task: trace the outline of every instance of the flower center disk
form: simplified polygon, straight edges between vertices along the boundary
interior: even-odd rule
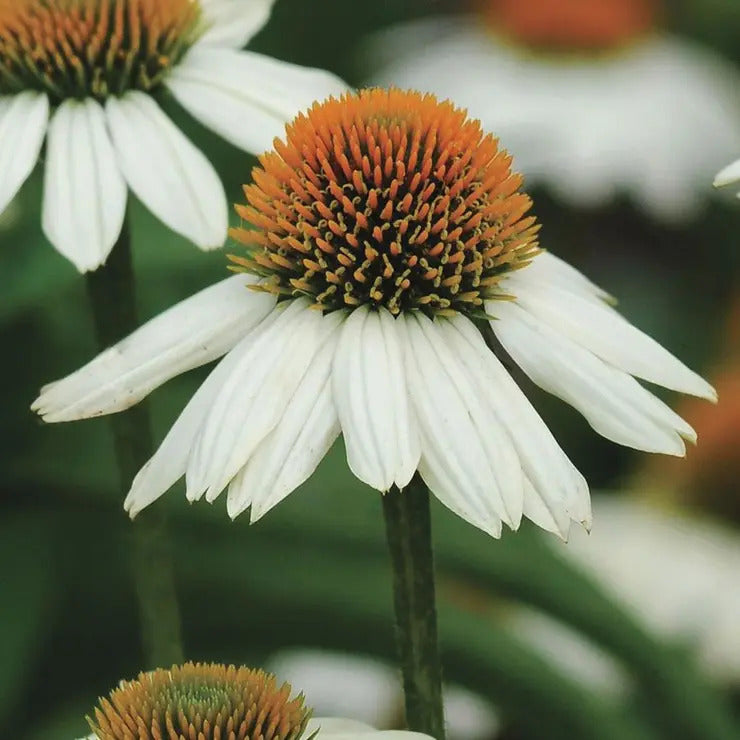
[[[0,0],[0,94],[11,94],[30,89],[45,91],[56,104],[64,99],[93,97],[99,100],[134,89],[148,91],[156,87],[170,68],[175,65],[201,32],[201,10],[198,0]]]
[[[250,740],[297,740],[304,730],[311,712],[304,706],[302,696],[290,699],[291,689],[287,684],[278,686],[274,677],[261,671],[216,664],[187,664],[167,670],[160,669],[142,674],[134,681],[124,682],[112,692],[109,699],[101,699],[93,720],[87,719],[99,740],[122,740],[135,737],[141,740],[179,740],[183,738]]]
[[[259,288],[284,296],[308,295],[319,309],[331,310],[368,304],[394,313],[420,308],[430,314],[450,312],[481,313],[484,301],[501,295],[497,284],[508,271],[524,266],[537,252],[535,218],[524,216],[532,202],[521,190],[522,177],[510,171],[511,157],[462,110],[433,96],[398,90],[368,89],[319,102],[286,127],[286,141],[275,139],[275,150],[262,156],[253,174],[254,183],[243,188],[249,204],[235,208],[241,217],[255,227],[234,229],[231,236],[247,247],[247,256],[232,256],[235,267],[264,277]]]

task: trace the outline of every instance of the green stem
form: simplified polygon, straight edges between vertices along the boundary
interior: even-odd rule
[[[392,567],[397,640],[402,668],[407,724],[409,729],[430,735],[438,740],[444,740],[445,736],[442,694],[441,665],[438,646],[429,490],[417,474],[407,487],[402,490],[394,487],[383,497],[383,508]]]
[[[147,668],[168,667],[183,660],[179,607],[176,594],[173,561],[165,514],[160,507],[142,512],[132,525],[132,565],[139,607],[144,655]],[[86,276],[98,344],[101,352],[135,330],[138,324],[129,227],[126,222],[105,266]],[[127,491],[135,475],[154,452],[149,409],[143,402],[126,411],[109,417],[114,437],[115,451],[122,491]]]

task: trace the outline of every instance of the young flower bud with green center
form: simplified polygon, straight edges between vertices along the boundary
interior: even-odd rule
[[[261,670],[217,664],[187,663],[181,666],[141,673],[137,679],[122,682],[107,698],[102,698],[88,721],[93,732],[86,740],[297,740],[301,738],[327,740],[383,740],[383,736],[397,740],[433,740],[419,733],[401,731],[383,732],[359,722],[337,718],[311,718],[311,710],[305,706],[303,695],[292,696],[292,689],[287,683],[280,685],[274,676]]]
[[[279,685],[274,677],[260,670],[214,664],[187,663],[183,665],[140,674],[136,680],[122,682],[106,699],[101,699],[93,717],[87,718],[96,737],[102,740],[123,740],[130,737],[139,740],[179,740],[183,738],[199,738],[203,740],[296,740],[302,735],[310,715],[302,696],[291,698],[291,687],[287,684]]]

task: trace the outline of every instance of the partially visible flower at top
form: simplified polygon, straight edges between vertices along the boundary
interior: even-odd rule
[[[93,716],[87,718],[93,732],[86,740],[126,740],[135,736],[139,740],[178,740],[182,738],[250,740],[296,740],[314,737],[336,740],[368,739],[421,740],[429,736],[408,732],[378,732],[371,727],[355,721],[336,718],[310,718],[311,712],[305,705],[303,695],[291,698],[292,689],[288,683],[279,685],[274,676],[260,670],[217,664],[187,663],[181,666],[141,673],[136,680],[122,681],[106,700],[101,698]]]
[[[329,72],[301,67],[240,49],[266,23],[274,0],[0,0],[0,213],[4,211],[35,166],[46,138],[42,227],[49,241],[83,273],[103,265],[121,230],[129,187],[164,224],[206,250],[224,245],[228,226],[226,194],[213,167],[161,110],[153,96],[166,89],[191,114],[233,144],[249,152],[262,153],[282,131],[285,123],[314,101],[347,88]]]
[[[738,159],[725,167],[717,173],[714,179],[714,187],[722,187],[730,185],[736,185],[740,184],[740,159]],[[740,192],[737,193],[738,197],[740,197]]]
[[[506,152],[459,108],[412,91],[371,89],[318,103],[287,127],[287,139],[261,157],[238,213],[255,228],[231,231],[247,252],[231,258],[238,273],[168,310],[75,373],[44,388],[32,407],[49,423],[123,411],[174,375],[226,355],[192,398],[153,457],[137,475],[124,505],[134,516],[185,475],[188,499],[212,501],[228,486],[227,509],[232,518],[251,507],[251,521],[257,520],[308,478],[341,432],[355,476],[380,491],[407,486],[417,469],[434,494],[456,514],[494,536],[500,536],[503,523],[516,530],[523,515],[566,538],[571,520],[589,526],[591,517],[588,487],[501,362],[499,343],[532,380],[579,409],[597,432],[616,442],[647,451],[684,455],[684,439],[695,441],[693,429],[632,377],[714,400],[713,388],[668,352],[631,325],[606,303],[607,295],[576,270],[538,247],[536,220],[527,214],[531,204]]]
[[[740,150],[740,73],[725,59],[691,42],[660,31],[660,0],[472,0],[470,16],[429,18],[406,23],[379,33],[368,43],[366,57],[371,84],[406,86],[453,98],[506,142],[529,183],[544,183],[560,200],[577,207],[601,206],[626,193],[651,217],[672,224],[695,218],[712,194],[707,185],[718,168]]]

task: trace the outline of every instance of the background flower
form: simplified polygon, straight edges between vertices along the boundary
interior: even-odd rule
[[[93,0],[20,0],[0,7],[0,183],[0,212],[5,209],[34,168],[46,140],[42,226],[50,242],[81,271],[93,270],[104,263],[123,226],[128,187],[166,225],[205,250],[222,246],[227,231],[227,206],[223,187],[214,168],[154,101],[165,89],[196,118],[241,149],[257,153],[265,149],[293,115],[317,98],[344,89],[344,83],[328,72],[304,68],[241,49],[266,23],[274,0],[118,0],[102,5]]]
[[[735,67],[705,48],[659,29],[658,3],[651,0],[602,0],[592,3],[570,0],[490,0],[468,4],[475,14],[424,19],[384,31],[367,46],[367,61],[375,67],[368,80],[374,84],[407,86],[453,98],[507,143],[529,182],[545,184],[563,202],[584,207],[600,206],[626,193],[653,218],[673,222],[695,218],[711,194],[707,185],[722,164],[740,151],[740,74]]]

